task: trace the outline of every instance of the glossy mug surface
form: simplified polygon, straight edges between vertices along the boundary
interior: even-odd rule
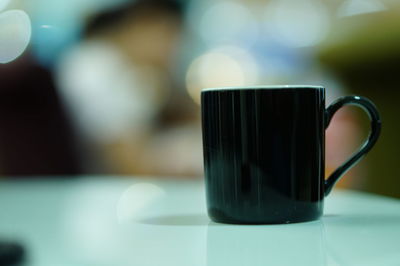
[[[338,179],[365,154],[372,148],[380,133],[380,119],[375,107],[369,100],[358,96],[348,96],[339,99],[326,109],[325,104],[325,88],[317,86],[262,86],[256,87],[219,88],[202,90],[202,116],[204,163],[208,212],[211,219],[216,222],[254,224],[289,223],[316,220],[322,215],[324,198],[330,191]],[[325,168],[325,131],[334,113],[344,105],[354,105],[362,107],[370,115],[372,128],[368,139],[357,153],[342,165],[326,181],[324,176]]]

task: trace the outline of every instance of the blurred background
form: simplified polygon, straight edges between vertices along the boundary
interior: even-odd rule
[[[200,0],[181,1],[157,0],[0,0],[0,128],[0,178],[33,177],[47,175],[62,178],[91,174],[107,174],[194,178],[202,178],[202,157],[199,95],[203,87],[285,84],[299,84],[322,85],[327,88],[327,105],[341,95],[356,94],[368,97],[375,102],[382,115],[383,125],[382,136],[371,153],[340,182],[342,186],[400,198],[397,164],[400,146],[398,138],[398,113],[400,57],[400,2],[396,0]],[[327,132],[327,175],[352,154],[367,136],[369,129],[368,119],[363,112],[354,108],[345,108],[336,114]]]

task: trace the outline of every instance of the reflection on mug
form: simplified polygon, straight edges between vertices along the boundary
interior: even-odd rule
[[[227,265],[234,266],[283,265],[302,265],[317,266],[326,265],[326,258],[323,241],[324,237],[324,229],[321,221],[309,222],[311,223],[281,225],[253,226],[226,225],[211,223],[208,225],[207,236],[207,266],[214,266]]]

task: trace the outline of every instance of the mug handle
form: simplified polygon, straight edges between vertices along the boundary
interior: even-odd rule
[[[371,121],[371,130],[367,140],[363,143],[359,151],[354,154],[343,164],[334,171],[325,182],[324,186],[325,196],[329,194],[336,183],[343,175],[357,163],[361,160],[366,153],[369,152],[376,142],[380,134],[381,128],[381,121],[380,116],[374,104],[368,99],[363,97],[357,96],[347,96],[339,98],[335,101],[326,109],[325,114],[325,129],[327,129],[334,114],[342,107],[347,105],[351,105],[361,107],[365,111],[366,111]]]

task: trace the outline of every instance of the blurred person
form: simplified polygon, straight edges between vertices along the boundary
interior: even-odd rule
[[[87,26],[84,40],[64,55],[58,66],[57,77],[59,88],[74,123],[79,130],[86,164],[86,171],[90,173],[112,173],[119,174],[187,176],[199,175],[202,170],[202,157],[198,107],[192,101],[174,78],[179,41],[183,30],[183,8],[179,2],[163,0],[143,0],[129,3],[95,16]]]
[[[73,132],[59,99],[51,72],[40,65],[33,54],[32,47],[28,47],[31,41],[32,24],[30,15],[24,11],[24,5],[19,1],[0,1],[1,18],[0,23],[0,113],[0,174],[7,177],[50,175],[54,176],[79,174],[81,170],[74,143]]]

